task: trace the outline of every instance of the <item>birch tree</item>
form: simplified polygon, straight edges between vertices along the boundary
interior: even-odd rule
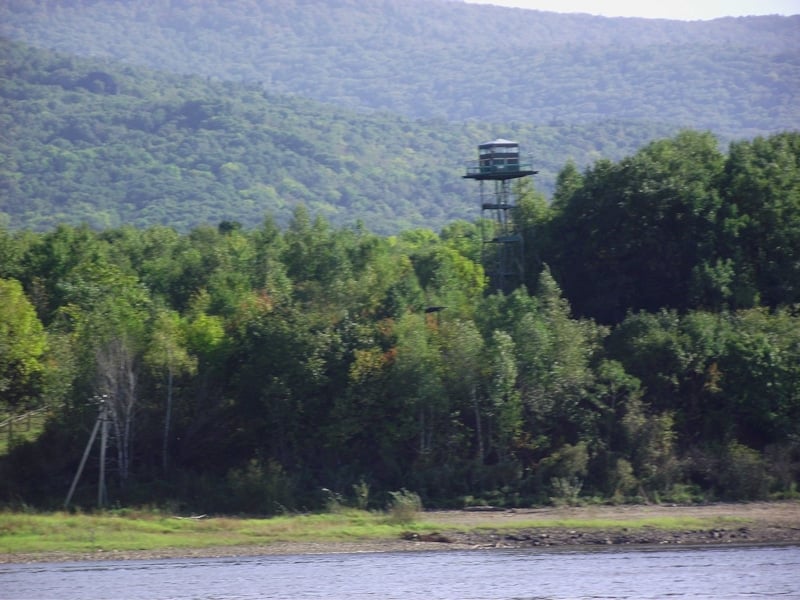
[[[128,478],[130,471],[133,426],[137,401],[137,380],[135,358],[129,343],[124,338],[116,337],[98,350],[96,355],[97,375],[97,388],[100,394],[105,396],[115,437],[120,481],[124,485]]]
[[[168,463],[169,440],[173,408],[173,393],[175,377],[184,373],[193,374],[197,368],[197,359],[189,354],[186,348],[185,331],[179,315],[175,311],[163,310],[156,315],[149,349],[144,359],[160,374],[166,375],[167,383],[166,401],[162,447],[162,467],[166,471]]]

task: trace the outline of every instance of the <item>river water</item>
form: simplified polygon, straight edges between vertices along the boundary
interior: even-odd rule
[[[631,551],[614,550],[587,552],[524,550],[457,551],[387,553],[333,554],[204,559],[184,559],[20,564],[0,565],[0,597],[4,600],[124,600],[193,599],[197,600],[318,599],[488,600],[702,598],[725,599],[800,598],[800,546]]]

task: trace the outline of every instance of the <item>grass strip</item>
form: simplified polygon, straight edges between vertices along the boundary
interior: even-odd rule
[[[631,519],[548,519],[477,525],[471,529],[476,531],[499,530],[546,529],[554,529],[577,530],[655,529],[663,531],[678,531],[717,528],[736,525],[741,526],[750,520],[738,517],[721,516],[719,517],[654,517]]]
[[[267,545],[283,541],[300,542],[397,539],[403,531],[430,532],[436,529],[434,525],[420,522],[403,524],[394,523],[384,514],[356,510],[326,514],[296,515],[260,519],[252,518],[219,517],[198,519],[176,517],[150,512],[136,512],[84,514],[61,512],[34,514],[7,512],[0,513],[0,553],[72,552],[154,550],[170,548],[195,548]]]
[[[633,530],[652,529],[667,531],[710,529],[743,524],[748,520],[735,517],[657,517],[634,519],[548,519],[481,524],[453,523],[436,523],[435,519],[410,523],[395,523],[387,514],[355,510],[347,510],[330,513],[281,516],[269,518],[214,517],[201,519],[176,517],[152,511],[134,511],[127,509],[89,514],[58,512],[39,514],[0,512],[0,553],[13,554],[49,552],[82,553],[100,551],[138,551],[236,546],[262,546],[282,542],[324,542],[397,539],[403,532],[431,533],[450,530],[471,531],[506,531],[530,529],[599,530]]]

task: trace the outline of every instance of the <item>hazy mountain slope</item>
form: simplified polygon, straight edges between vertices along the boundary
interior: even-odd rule
[[[800,17],[759,17],[688,23],[662,20],[616,19],[518,10],[434,0],[256,0],[229,2],[202,0],[143,0],[136,2],[77,0],[20,0],[0,3],[0,34],[60,52],[59,56],[8,43],[2,45],[0,207],[13,227],[44,228],[61,221],[107,225],[168,223],[182,228],[229,219],[255,224],[269,211],[283,221],[300,201],[340,225],[360,220],[382,234],[421,224],[436,228],[453,219],[477,217],[475,188],[461,179],[464,161],[474,157],[476,143],[499,136],[519,139],[538,167],[537,188],[550,195],[556,174],[570,158],[583,168],[598,158],[620,159],[654,138],[667,136],[684,127],[710,129],[724,142],[799,127]],[[113,78],[111,90],[91,72],[103,72]]]
[[[87,222],[95,226],[170,224],[184,230],[199,224],[235,220],[249,226],[258,224],[268,211],[284,223],[299,202],[341,226],[361,220],[375,232],[392,233],[408,227],[426,226],[437,229],[456,218],[475,219],[479,214],[475,183],[463,180],[464,163],[475,156],[477,143],[495,136],[518,138],[540,171],[536,186],[549,194],[557,172],[570,158],[583,166],[600,157],[618,158],[630,154],[650,139],[670,134],[669,128],[617,122],[554,127],[511,124],[424,122],[386,114],[366,114],[300,99],[264,93],[258,86],[160,73],[139,68],[59,55],[0,40],[0,214],[13,228],[47,229],[60,222]]]
[[[261,82],[270,92],[296,94],[326,102],[366,109],[384,110],[427,119],[581,123],[611,119],[661,122],[672,126],[710,129],[728,139],[798,127],[800,120],[800,35],[800,17],[753,17],[689,23],[665,20],[619,19],[550,13],[431,0],[324,1],[251,0],[225,3],[199,0],[142,0],[135,3],[27,0],[7,3],[0,10],[1,31],[8,37],[76,54],[96,56],[177,72]]]

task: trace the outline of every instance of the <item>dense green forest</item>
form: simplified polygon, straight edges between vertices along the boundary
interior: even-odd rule
[[[525,505],[550,502],[796,498],[800,467],[800,313],[800,49],[797,34],[800,16],[726,19],[694,23],[565,15],[431,0],[252,0],[220,3],[201,0],[11,0],[0,4],[0,485],[0,504],[49,508],[62,504],[105,398],[110,411],[109,501],[208,512],[270,513],[320,508],[334,496],[382,505],[393,490],[417,491],[428,506]],[[519,140],[540,174],[517,185],[513,220],[525,239],[525,283],[507,296],[491,290],[481,266],[483,222],[475,187],[461,178],[479,143],[499,137]],[[96,445],[74,500],[85,507],[95,502],[99,459]]]
[[[60,223],[89,224],[94,227],[171,225],[184,232],[195,226],[235,220],[250,228],[258,225],[267,211],[284,227],[300,202],[338,227],[363,222],[375,233],[396,233],[405,228],[424,226],[439,229],[454,219],[472,219],[480,212],[476,189],[462,180],[466,162],[475,158],[477,144],[499,135],[524,140],[523,151],[535,154],[539,189],[551,194],[558,171],[570,158],[583,166],[602,156],[617,159],[633,152],[652,138],[671,134],[669,127],[609,121],[583,126],[545,126],[516,123],[511,124],[424,122],[386,114],[364,114],[293,97],[271,95],[251,84],[207,81],[198,77],[177,77],[143,69],[60,55],[0,40],[0,157],[0,215],[9,227],[44,231]]]
[[[4,411],[17,414],[43,407],[50,417],[38,440],[26,441],[10,433],[9,453],[0,459],[0,494],[6,505],[52,507],[62,503],[98,413],[97,398],[107,394],[111,412],[109,501],[122,504],[160,504],[183,510],[261,513],[318,508],[329,499],[323,488],[349,499],[367,489],[375,506],[392,490],[414,490],[432,507],[482,503],[508,506],[587,499],[679,501],[797,496],[800,457],[800,133],[786,133],[733,143],[725,154],[711,134],[689,131],[654,142],[620,161],[601,160],[583,171],[568,163],[560,172],[553,202],[521,184],[515,220],[527,238],[526,284],[508,295],[491,293],[480,266],[480,223],[454,221],[440,231],[410,229],[391,237],[375,235],[362,226],[336,227],[299,205],[285,230],[268,215],[253,229],[228,220],[182,233],[168,226],[94,228],[64,224],[44,232],[0,230],[0,386]],[[85,505],[95,502],[98,461],[95,447],[75,499]]]
[[[227,80],[260,82],[270,93],[288,93],[336,105],[390,112],[416,118],[452,121],[525,122],[543,125],[589,123],[612,120],[667,124],[675,128],[707,129],[730,140],[797,127],[800,111],[795,96],[800,83],[800,16],[731,18],[702,22],[609,18],[541,12],[436,0],[330,1],[249,0],[223,3],[204,0],[141,0],[135,3],[86,0],[24,0],[4,2],[0,9],[1,30],[6,37],[66,53]]]

